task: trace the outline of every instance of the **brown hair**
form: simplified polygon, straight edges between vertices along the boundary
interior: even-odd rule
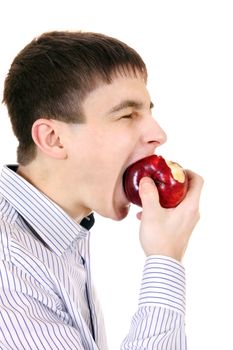
[[[85,122],[85,117],[82,110],[82,102],[88,93],[95,89],[101,81],[107,84],[111,83],[113,75],[117,73],[124,74],[131,73],[135,74],[140,73],[147,80],[147,73],[145,63],[136,51],[124,43],[114,38],[99,33],[85,32],[66,32],[56,31],[45,33],[33,40],[17,55],[12,64],[5,81],[3,100],[7,106],[13,130],[19,142],[17,154],[18,162],[25,165],[29,163],[36,155],[36,148],[31,136],[31,129],[34,121],[41,117],[55,119],[70,123]]]

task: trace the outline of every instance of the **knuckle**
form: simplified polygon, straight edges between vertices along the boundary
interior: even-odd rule
[[[195,217],[199,219],[200,217],[199,206],[196,204],[191,204],[193,205],[189,205],[189,207],[187,209],[187,214],[191,217]]]
[[[196,214],[196,221],[197,223],[200,219],[200,214],[199,210]]]
[[[203,186],[204,182],[204,178],[203,177],[199,175],[199,181],[202,186]]]

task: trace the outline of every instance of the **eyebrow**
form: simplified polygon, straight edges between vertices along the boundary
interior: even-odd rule
[[[115,113],[127,108],[132,107],[136,109],[142,109],[144,105],[142,102],[138,102],[133,100],[124,100],[112,108],[109,112],[109,114]],[[151,110],[154,106],[154,105],[151,101],[150,103],[150,108]]]

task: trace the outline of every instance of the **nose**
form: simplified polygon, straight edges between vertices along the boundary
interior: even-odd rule
[[[157,147],[165,143],[167,139],[167,136],[165,132],[155,119],[150,115],[146,121],[142,131],[143,131],[143,143],[145,144],[149,144],[152,146]]]

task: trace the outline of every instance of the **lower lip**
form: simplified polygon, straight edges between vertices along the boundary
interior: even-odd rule
[[[123,182],[123,178],[122,178],[120,187],[120,191],[122,199],[123,204],[124,203],[123,205],[126,207],[130,207],[131,203],[126,196],[126,194],[124,188]]]

